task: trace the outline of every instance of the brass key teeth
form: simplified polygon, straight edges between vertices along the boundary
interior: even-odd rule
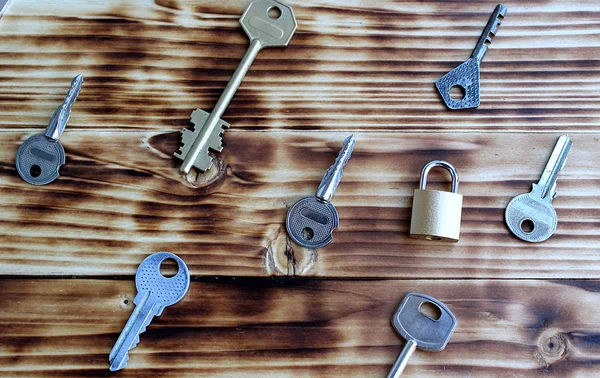
[[[222,120],[219,120],[216,127],[210,136],[205,148],[195,159],[193,166],[203,171],[209,170],[213,163],[213,159],[209,153],[209,149],[215,152],[221,152],[223,148],[222,136],[225,130],[230,127],[230,124]],[[188,154],[191,146],[204,126],[209,116],[209,113],[201,109],[195,109],[191,115],[191,122],[194,126],[193,131],[185,128],[181,130],[181,145],[179,151],[174,154],[174,156],[184,161]]]

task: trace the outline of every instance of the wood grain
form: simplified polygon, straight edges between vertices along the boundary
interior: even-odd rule
[[[0,204],[2,212],[0,272],[4,274],[49,275],[106,275],[133,274],[143,256],[162,249],[183,255],[195,275],[262,276],[275,274],[329,277],[445,277],[594,278],[598,276],[600,172],[591,156],[596,155],[600,144],[599,134],[574,134],[571,155],[558,180],[558,197],[554,202],[560,225],[554,236],[545,243],[528,244],[513,237],[504,223],[504,207],[513,196],[530,190],[532,183],[538,181],[558,134],[402,133],[357,133],[355,151],[333,201],[340,213],[341,221],[332,244],[316,252],[291,244],[284,227],[287,208],[301,197],[314,193],[325,171],[334,160],[346,133],[298,133],[228,132],[225,138],[227,145],[214,170],[196,180],[179,176],[177,161],[170,156],[178,141],[178,133],[118,132],[97,133],[66,131],[63,141],[69,159],[59,180],[47,187],[34,187],[24,182],[14,170],[14,157],[19,144],[29,134],[5,132],[0,143]],[[460,191],[464,196],[462,235],[458,244],[412,240],[408,237],[413,190],[418,187],[419,172],[425,163],[436,158],[445,159],[456,165],[461,177]],[[449,179],[444,171],[433,171],[430,188],[444,188]]]
[[[238,20],[249,0],[109,0],[97,1],[13,0],[0,21],[0,310],[0,377],[57,377],[108,376],[108,354],[133,308],[135,270],[146,255],[163,249],[179,254],[191,268],[193,280],[189,294],[152,323],[120,377],[384,377],[404,343],[389,324],[392,313],[407,291],[420,291],[442,299],[456,314],[460,324],[448,347],[441,354],[416,352],[405,375],[409,377],[598,377],[600,348],[598,303],[600,299],[600,170],[597,166],[600,137],[600,20],[597,2],[545,0],[508,2],[508,13],[482,65],[482,107],[472,111],[447,111],[432,83],[469,57],[496,1],[291,1],[300,26],[288,48],[262,51],[223,117],[233,126],[224,136],[226,146],[211,172],[181,176],[173,154],[179,147],[179,129],[188,126],[192,109],[211,110],[248,45]],[[408,239],[412,197],[422,165],[433,159],[447,159],[459,169],[464,204],[461,241],[455,245]],[[302,196],[312,194],[340,148],[343,138],[353,132],[357,137],[356,148],[334,200],[342,221],[332,244],[318,251],[304,249],[290,242],[283,225],[287,208]],[[502,220],[506,203],[537,181],[559,134],[568,133],[575,143],[558,181],[558,231],[549,241],[531,246],[513,237]],[[19,145],[30,135],[41,132],[66,93],[71,78],[81,72],[86,81],[62,140],[68,160],[58,181],[42,188],[28,185],[17,176],[14,159]],[[435,170],[429,178],[433,187],[442,188],[449,177]]]
[[[224,117],[235,129],[352,130],[544,130],[598,131],[600,112],[600,29],[597,3],[588,1],[538,1],[508,3],[508,14],[482,66],[482,105],[478,110],[459,112],[447,110],[433,84],[438,78],[468,58],[496,3],[491,1],[436,2],[432,1],[307,1],[292,3],[300,26],[289,47],[262,51]],[[248,40],[237,21],[248,1],[107,0],[100,2],[62,1],[60,7],[52,0],[21,0],[14,3],[0,24],[0,129],[31,128],[46,122],[75,74],[82,73],[87,78],[70,129],[135,130],[176,130],[189,125],[190,112],[198,106],[210,111],[246,49]]]
[[[253,376],[270,377],[384,377],[404,343],[390,325],[391,315],[408,291],[425,291],[444,301],[459,319],[459,325],[447,348],[439,353],[416,352],[404,375],[408,377],[493,377],[557,377],[594,376],[598,370],[600,316],[596,308],[600,297],[600,281],[514,281],[446,280],[370,281],[260,280],[221,282],[193,281],[190,291],[183,301],[168,308],[142,335],[140,344],[131,352],[128,366],[118,376],[239,377]],[[47,280],[5,279],[0,281],[2,289],[0,321],[0,374],[4,377],[33,377],[50,375],[65,377],[107,375],[108,353],[131,312],[134,287],[132,280]]]

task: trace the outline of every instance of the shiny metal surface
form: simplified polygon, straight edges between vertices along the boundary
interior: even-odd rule
[[[297,24],[292,8],[278,1],[272,0],[256,0],[250,4],[240,19],[240,23],[250,39],[250,45],[240,63],[219,99],[213,110],[202,124],[193,121],[195,125],[194,131],[182,131],[180,151],[173,155],[183,161],[180,170],[184,173],[189,173],[193,165],[202,172],[212,167],[212,159],[209,154],[209,149],[218,152],[222,150],[221,136],[225,123],[221,118],[261,49],[265,47],[283,47],[287,46],[296,30]],[[273,9],[277,9],[280,13],[276,18],[270,13]]]
[[[497,32],[502,20],[506,16],[507,9],[504,5],[498,4],[488,22],[476,46],[469,59],[436,81],[436,86],[446,106],[451,109],[459,109],[474,108],[480,106],[480,64],[487,52],[488,46]],[[458,87],[464,93],[464,97],[460,98],[453,98],[450,92],[453,87]]]
[[[529,242],[542,242],[551,237],[556,230],[558,218],[551,201],[557,196],[556,187],[558,174],[564,167],[573,141],[566,135],[562,135],[558,140],[538,182],[533,184],[531,192],[522,194],[515,197],[508,203],[505,213],[506,223],[512,233],[522,240]]]
[[[58,140],[64,131],[64,130],[71,115],[73,102],[75,102],[80,93],[82,85],[84,80],[82,75],[80,74],[73,79],[71,83],[71,87],[64,99],[63,103],[57,108],[50,121],[44,135],[49,138],[56,140]]]
[[[350,158],[355,144],[355,139],[354,135],[351,135],[346,138],[337,158],[333,165],[327,170],[317,190],[316,195],[317,198],[325,202],[330,202],[342,178],[343,167],[346,165]]]
[[[347,164],[351,156],[355,142],[355,135],[350,135],[344,140],[344,144],[337,157],[334,163],[326,172],[321,182],[315,195],[302,198],[292,205],[288,211],[286,219],[286,229],[293,241],[306,248],[320,248],[330,243],[333,238],[333,232],[339,225],[339,216],[337,210],[334,205],[330,202],[341,180],[343,167]]]
[[[438,352],[443,350],[449,341],[456,327],[458,322],[455,316],[447,306],[440,301],[428,295],[417,293],[408,293],[397,309],[392,319],[392,324],[394,328],[401,336],[407,340],[407,343],[388,374],[388,378],[397,378],[401,375],[408,363],[410,357],[417,348],[421,350]],[[439,319],[433,319],[421,311],[421,306],[426,303],[439,309]]]
[[[11,0],[0,0],[0,19],[1,19],[3,14],[5,13],[9,6],[9,4],[13,1]]]
[[[425,165],[421,172],[419,189],[414,189],[410,231],[410,238],[455,242],[459,242],[462,211],[463,196],[458,193],[459,181],[458,173],[454,167],[450,163],[439,160],[434,160]],[[430,170],[436,167],[444,168],[451,174],[452,180],[452,191],[427,190],[427,180]]]
[[[58,140],[64,131],[71,114],[73,104],[76,100],[80,92],[83,81],[83,75],[78,75],[72,80],[70,89],[63,102],[55,111],[44,134],[37,134],[30,137],[19,147],[16,157],[16,167],[19,174],[24,180],[33,185],[45,185],[52,182],[58,178],[60,174],[59,170],[66,160],[65,152],[63,147]]]
[[[129,351],[137,346],[140,334],[145,331],[147,327],[155,316],[160,316],[165,308],[180,301],[188,293],[190,282],[190,274],[187,266],[183,260],[174,254],[166,252],[158,252],[147,257],[139,266],[135,279],[138,292],[134,300],[135,308],[109,355],[110,370],[115,371],[125,368],[129,359]],[[172,277],[166,277],[161,274],[160,269],[161,264],[168,259],[174,259],[178,266],[178,272]]]

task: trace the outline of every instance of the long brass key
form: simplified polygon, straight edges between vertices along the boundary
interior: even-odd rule
[[[194,130],[184,129],[182,131],[180,151],[173,155],[182,160],[181,171],[188,174],[193,166],[202,171],[209,169],[213,165],[213,160],[209,153],[209,149],[220,153],[223,149],[221,136],[229,124],[222,120],[222,116],[258,54],[263,47],[284,47],[288,45],[297,27],[297,23],[292,8],[278,1],[272,0],[256,0],[250,4],[240,19],[240,23],[250,39],[250,45],[247,51],[211,113],[198,109],[192,113],[191,120],[194,125]]]

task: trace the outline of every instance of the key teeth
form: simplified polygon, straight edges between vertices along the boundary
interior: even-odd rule
[[[204,126],[209,116],[209,113],[199,108],[193,111],[191,115],[191,122],[194,126],[193,131],[189,129],[185,128],[181,131],[181,145],[179,151],[174,154],[174,156],[184,161],[195,139]],[[218,123],[210,137],[206,146],[205,151],[200,152],[193,165],[200,170],[205,171],[212,165],[212,158],[209,153],[209,150],[220,152],[223,150],[223,145],[222,136],[225,130],[230,127],[230,124],[220,119]]]
[[[223,149],[223,144],[222,137],[226,129],[230,127],[230,125],[224,121],[220,120],[211,137],[208,145],[210,149],[216,152],[221,152]]]

